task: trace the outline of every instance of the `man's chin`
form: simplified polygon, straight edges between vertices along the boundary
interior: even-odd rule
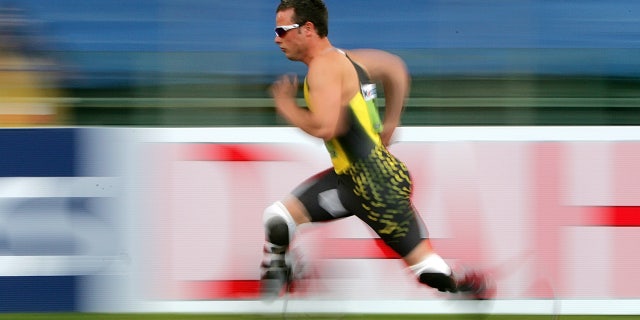
[[[291,61],[297,61],[300,59],[298,59],[294,56],[286,54],[285,53],[286,58]]]

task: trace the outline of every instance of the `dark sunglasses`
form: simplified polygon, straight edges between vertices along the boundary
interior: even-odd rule
[[[300,27],[300,25],[298,24],[293,24],[289,25],[277,26],[275,29],[275,33],[277,37],[282,37],[290,30],[295,29]]]

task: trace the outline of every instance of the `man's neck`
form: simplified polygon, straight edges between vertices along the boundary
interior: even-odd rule
[[[307,57],[303,62],[307,65],[309,65],[313,59],[335,49],[332,45],[328,38],[325,37],[320,39],[316,42],[314,46],[310,47],[308,53]]]

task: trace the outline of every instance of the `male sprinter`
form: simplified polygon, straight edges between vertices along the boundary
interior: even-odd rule
[[[276,11],[276,43],[289,60],[305,63],[309,69],[304,82],[304,96],[309,109],[300,108],[295,101],[299,80],[294,76],[282,76],[270,88],[278,113],[291,124],[313,136],[323,139],[332,161],[333,168],[315,175],[295,189],[289,197],[266,208],[263,217],[266,235],[265,256],[262,266],[262,290],[265,295],[278,295],[291,279],[291,267],[286,258],[287,250],[298,225],[311,222],[327,221],[355,215],[371,227],[388,246],[398,253],[420,282],[443,292],[464,292],[477,299],[488,299],[494,290],[484,276],[477,272],[457,273],[433,250],[423,224],[411,201],[412,183],[407,167],[387,150],[395,129],[399,124],[404,102],[409,92],[410,78],[404,62],[397,56],[380,50],[366,49],[344,51],[333,47],[328,38],[328,12],[322,0],[282,0]],[[376,82],[383,85],[386,105],[383,124],[381,123],[374,102]]]

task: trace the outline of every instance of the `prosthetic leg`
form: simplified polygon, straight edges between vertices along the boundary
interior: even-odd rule
[[[265,236],[264,257],[261,266],[261,293],[264,298],[276,298],[288,290],[293,278],[291,263],[287,259],[288,248],[296,228],[296,224],[284,205],[278,201],[265,209],[263,219],[265,227]]]

